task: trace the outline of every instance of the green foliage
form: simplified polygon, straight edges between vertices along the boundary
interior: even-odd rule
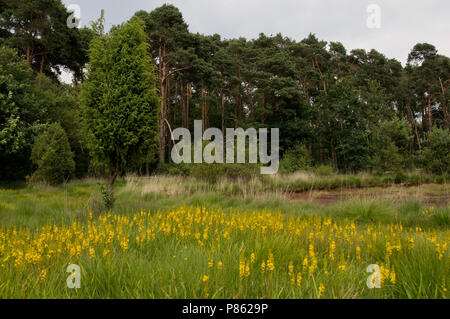
[[[46,122],[47,115],[46,108],[41,102],[35,99],[38,88],[34,87],[32,70],[21,59],[14,50],[4,46],[0,46],[0,179],[12,179],[23,178],[28,173],[28,168],[30,164],[29,158],[34,135],[42,128],[42,123]]]
[[[64,68],[74,71],[75,80],[81,80],[84,66],[87,62],[87,49],[92,33],[88,28],[69,28],[66,23],[70,14],[60,0],[42,0],[10,1],[1,1],[0,20],[0,45],[4,44],[17,49],[19,54],[25,57],[28,65],[38,72],[44,74],[56,80],[58,73]]]
[[[321,176],[329,176],[333,174],[334,172],[333,166],[322,164],[321,165],[314,167],[312,170],[316,175]]]
[[[72,177],[75,169],[75,165],[69,143],[66,135],[61,126],[57,123],[50,126],[46,131],[38,136],[33,147],[31,160],[38,167],[32,178],[32,182],[45,181],[52,185],[60,184],[66,181]]]
[[[31,76],[31,71],[18,57],[14,50],[2,46],[0,49],[0,154],[5,155],[15,154],[24,148],[26,143],[26,127],[23,122],[21,108],[26,108],[28,105],[27,97],[31,92],[31,85],[27,78]]]
[[[285,152],[282,159],[280,161],[280,168],[282,172],[289,173],[302,170],[306,170],[310,169],[312,161],[311,157],[307,148],[304,144],[296,144],[294,147]]]
[[[88,172],[89,156],[86,146],[85,138],[80,123],[81,121],[79,99],[79,88],[68,85],[64,85],[56,83],[45,76],[37,74],[35,81],[36,88],[34,99],[37,104],[45,106],[47,113],[46,118],[48,123],[58,122],[62,127],[66,133],[70,144],[71,149],[74,153],[75,169],[75,176],[79,178],[84,176]]]
[[[402,175],[402,170],[423,167],[439,175],[447,172],[444,151],[428,146],[424,140],[429,132],[441,128],[448,130],[450,119],[448,112],[449,98],[450,58],[439,54],[435,46],[427,43],[417,43],[409,54],[406,67],[375,50],[356,49],[348,51],[342,43],[324,41],[311,34],[299,42],[279,34],[269,36],[261,33],[256,39],[223,39],[218,35],[191,34],[179,9],[172,5],[163,5],[150,12],[138,11],[130,22],[113,28],[107,33],[104,14],[88,28],[68,28],[66,23],[69,13],[60,0],[7,1],[0,2],[0,179],[18,179],[31,173],[30,156],[33,139],[46,124],[58,122],[66,132],[75,160],[76,176],[109,174],[111,180],[128,171],[148,172],[156,167],[156,160],[163,172],[171,144],[167,126],[192,128],[192,121],[201,118],[205,127],[280,128],[280,149],[284,154],[281,164],[281,171],[290,172],[330,163],[334,170],[342,172],[372,171],[380,175],[386,172],[396,181],[409,179]],[[64,67],[74,74],[73,86],[62,84],[57,76]],[[173,174],[189,174],[189,168],[169,165]],[[235,173],[214,166],[220,176]],[[297,146],[300,141],[308,151],[307,155]],[[90,62],[87,69],[89,43]]]
[[[391,141],[387,141],[385,145],[384,143],[381,148],[377,150],[375,154],[372,159],[372,166],[376,172],[383,173],[387,171],[391,171],[400,169],[402,167],[403,159],[396,145]]]
[[[134,17],[131,21],[113,30],[110,34],[96,38],[92,41],[90,51],[90,62],[87,79],[83,84],[81,94],[82,114],[87,143],[94,161],[106,167],[113,180],[120,173],[124,172],[128,169],[135,169],[149,158],[150,151],[154,149],[157,144],[158,102],[154,67],[150,62],[148,52],[147,37],[144,31],[143,21]]]
[[[113,207],[115,202],[115,198],[108,190],[107,186],[103,184],[102,184],[100,188],[100,191],[103,203],[107,211],[110,211]]]
[[[428,134],[426,139],[424,143],[425,146],[421,154],[424,167],[429,171],[438,174],[445,174],[450,172],[450,131],[442,129],[436,128],[432,132]]]
[[[258,176],[260,171],[259,165],[255,164],[209,164],[204,163],[200,164],[191,164],[189,174],[194,177],[212,184],[216,183],[222,179],[241,180],[248,181],[253,177]]]
[[[372,169],[379,173],[383,173],[386,171],[398,171],[402,168],[406,167],[411,158],[410,149],[412,138],[412,134],[409,125],[405,120],[394,119],[392,120],[383,122],[380,126],[374,129],[372,146],[374,154],[370,160]]]

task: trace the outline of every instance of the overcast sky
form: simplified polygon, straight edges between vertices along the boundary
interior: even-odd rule
[[[427,42],[436,46],[440,54],[450,56],[450,0],[444,0],[174,0],[168,1],[148,0],[63,0],[64,5],[77,4],[81,9],[81,25],[85,25],[99,17],[101,8],[105,9],[106,27],[126,21],[138,10],[150,11],[166,2],[172,4],[180,9],[191,31],[209,35],[217,33],[226,38],[236,38],[242,36],[249,38],[255,38],[262,32],[268,35],[279,33],[297,40],[303,39],[310,33],[314,33],[321,40],[342,42],[347,49],[361,48],[369,50],[374,48],[391,58],[395,58],[404,64],[412,47],[419,42]],[[369,29],[366,22],[371,13],[367,13],[368,4],[378,4],[381,10],[381,27]]]

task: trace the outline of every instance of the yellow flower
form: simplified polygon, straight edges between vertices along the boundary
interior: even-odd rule
[[[222,269],[223,265],[222,261],[220,261],[217,263],[217,267],[220,271]]]
[[[413,239],[412,237],[408,239],[409,245],[408,247],[411,249],[415,248],[414,247],[414,237]]]
[[[249,263],[246,263],[245,270],[245,275],[247,278],[250,274],[250,267]]]
[[[44,269],[42,269],[40,276],[40,280],[41,282],[45,281],[47,275],[47,271]]]
[[[95,256],[95,249],[94,248],[90,248],[89,251],[90,260],[91,258],[92,260]]]
[[[301,286],[301,282],[302,278],[300,271],[297,275],[297,278],[296,283],[299,288]]]
[[[303,273],[306,273],[308,266],[308,259],[309,258],[305,257],[302,263],[302,269]]]
[[[329,256],[330,256],[330,260],[334,260],[334,253],[336,246],[336,244],[334,240],[333,240],[330,245]]]
[[[396,282],[396,275],[393,269],[390,273],[390,280],[392,284],[395,284]]]
[[[322,297],[325,290],[325,287],[323,283],[320,283],[319,288],[318,299],[320,299]]]
[[[269,252],[269,256],[267,262],[267,268],[269,271],[273,271],[275,268],[274,261],[274,257],[272,253],[273,252]]]
[[[245,262],[243,258],[240,259],[239,268],[239,276],[241,280],[245,275]]]
[[[202,279],[202,283],[203,281],[204,283],[208,281],[209,280],[209,276],[205,275],[204,275]]]

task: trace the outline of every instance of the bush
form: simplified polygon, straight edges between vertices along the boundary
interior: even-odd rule
[[[220,179],[224,178],[228,178],[234,180],[249,180],[253,177],[259,175],[259,165],[255,164],[221,164],[217,163],[213,164],[208,164],[205,163],[201,164],[191,164],[190,175],[198,179],[200,179],[212,184],[217,183]]]
[[[424,168],[430,172],[437,174],[445,174],[450,172],[450,131],[438,128],[429,133],[424,143],[424,148],[421,153],[421,158]]]
[[[190,173],[190,166],[191,164],[182,163],[178,164],[170,163],[168,164],[164,164],[159,166],[156,173],[163,174],[177,176],[188,176]]]
[[[37,136],[32,151],[31,161],[38,167],[31,179],[32,182],[44,181],[52,185],[62,184],[73,176],[75,169],[75,164],[66,133],[62,128],[59,123],[54,123],[43,133]]]
[[[223,175],[223,164],[206,164],[202,163],[204,164],[191,164],[190,175],[198,179],[205,181],[209,183],[216,183]]]
[[[280,162],[280,169],[286,173],[290,173],[302,170],[306,170],[310,169],[312,160],[308,150],[305,145],[301,144],[297,144],[297,145],[290,149],[286,151],[283,157]]]
[[[313,167],[313,171],[316,175],[321,176],[329,176],[333,174],[334,172],[333,166],[327,165],[322,164],[318,166],[314,168]]]
[[[392,120],[384,122],[372,132],[372,143],[373,147],[372,151],[372,155],[369,161],[369,165],[376,174],[380,175],[387,171],[396,172],[405,167],[412,167],[412,161],[410,151],[410,145],[413,138],[412,135],[409,123],[407,121],[398,119],[392,119]]]
[[[387,171],[393,171],[397,172],[401,169],[403,165],[404,159],[400,153],[398,148],[392,141],[388,141],[386,144],[379,148],[375,155],[371,159],[372,168],[376,174],[381,174]]]

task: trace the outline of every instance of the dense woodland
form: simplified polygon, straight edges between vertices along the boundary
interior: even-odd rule
[[[280,150],[284,160],[283,168],[288,171],[307,166],[329,165],[342,172],[424,169],[436,174],[448,173],[450,165],[449,105],[450,101],[450,59],[438,53],[438,49],[431,44],[419,43],[412,48],[405,66],[375,50],[356,49],[349,51],[341,43],[322,40],[312,34],[300,41],[277,35],[261,35],[256,39],[222,39],[220,35],[192,34],[180,11],[172,5],[165,5],[150,12],[138,11],[131,23],[105,30],[103,16],[88,27],[69,29],[66,23],[69,13],[59,0],[0,0],[0,179],[24,179],[44,164],[46,156],[51,157],[44,146],[54,145],[53,154],[65,157],[64,177],[104,174],[109,166],[118,166],[115,175],[132,171],[147,175],[158,169],[163,171],[170,166],[170,152],[172,145],[169,128],[184,127],[193,129],[193,120],[202,120],[203,128],[252,127],[280,127]],[[132,92],[139,89],[140,83],[155,83],[154,97],[148,90],[148,107],[157,106],[157,110],[134,122],[143,127],[148,120],[149,130],[141,130],[135,142],[149,147],[142,148],[133,146],[133,157],[122,156],[122,164],[112,163],[102,167],[94,161],[92,142],[82,124],[99,125],[88,121],[83,105],[96,109],[96,90],[107,77],[94,77],[95,63],[107,56],[111,65],[120,65],[117,55],[124,54],[124,42],[107,40],[112,33],[122,40],[127,33],[132,35],[127,45],[140,50],[128,50],[129,56],[135,52],[140,67],[146,65],[141,58],[148,59],[148,74],[126,74],[125,67],[115,69],[117,73],[110,80]],[[72,85],[61,83],[59,75],[64,70],[74,74]],[[143,57],[142,46],[131,42],[145,39],[149,53]],[[70,145],[59,151],[59,145]],[[148,132],[148,140],[140,137]],[[103,149],[108,144],[106,135]]]

